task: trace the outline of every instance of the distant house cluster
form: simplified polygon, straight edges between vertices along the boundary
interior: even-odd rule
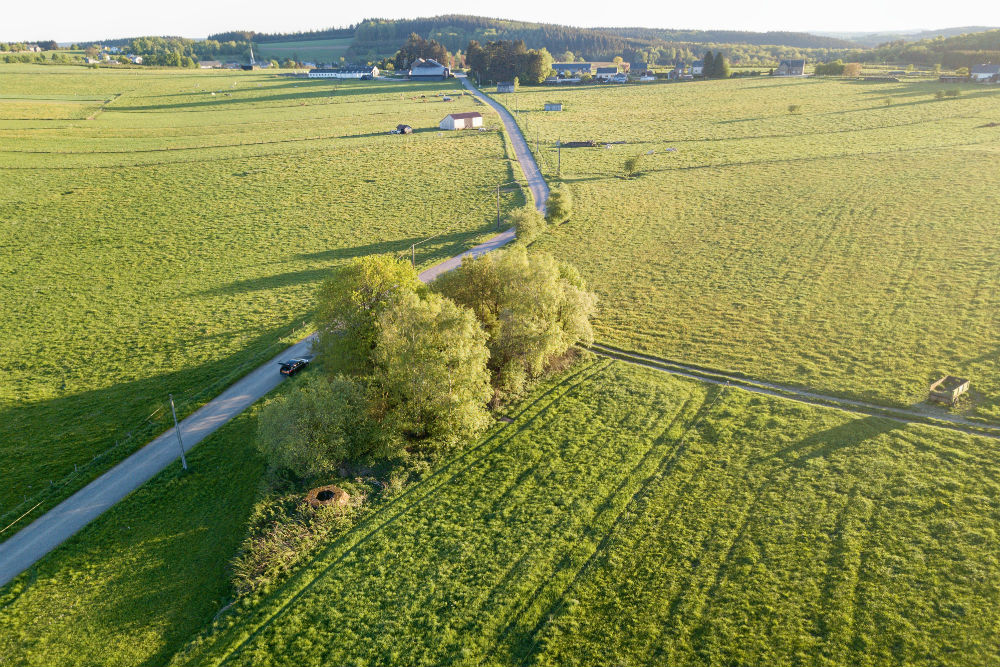
[[[412,80],[443,80],[449,78],[451,75],[450,69],[433,59],[429,59],[417,58],[410,66],[408,73],[408,77]]]
[[[308,73],[308,78],[358,79],[372,79],[379,76],[380,71],[376,66],[370,65],[368,66],[347,66],[335,68],[312,68]]]

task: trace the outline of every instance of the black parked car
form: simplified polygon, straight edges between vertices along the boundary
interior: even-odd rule
[[[310,360],[306,358],[296,358],[280,363],[280,372],[282,375],[291,376],[306,366]]]

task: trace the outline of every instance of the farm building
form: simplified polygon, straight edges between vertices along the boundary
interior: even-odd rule
[[[515,85],[513,81],[508,81],[504,82],[497,82],[497,93],[513,93],[515,90]]]
[[[619,74],[618,68],[614,66],[610,67],[599,67],[597,68],[595,77],[600,80],[610,80]]]
[[[221,69],[223,66],[222,62],[217,60],[203,60],[198,62],[198,67],[202,69]]]
[[[351,66],[336,68],[315,68],[310,70],[308,74],[308,78],[323,78],[352,79],[373,78],[379,76],[379,69],[374,66],[363,66],[359,67]]]
[[[578,75],[584,73],[591,74],[593,70],[593,67],[591,63],[583,62],[577,63],[554,63],[551,68],[559,75]]]
[[[450,70],[439,62],[433,59],[427,59],[419,58],[411,64],[408,75],[411,80],[444,80],[450,76]]]
[[[704,66],[704,60],[695,60],[692,64],[690,73],[695,76],[700,76],[703,74]]]
[[[996,82],[1000,81],[1000,65],[990,64],[981,64],[972,67],[970,71],[970,80],[974,82]]]
[[[445,130],[456,130],[477,128],[482,127],[483,119],[482,115],[478,112],[451,113],[443,119],[439,125],[440,129]]]
[[[562,111],[563,107],[562,103],[544,103],[544,111]]]
[[[805,59],[790,59],[788,60],[781,60],[778,67],[773,74],[775,76],[802,76],[805,72]]]

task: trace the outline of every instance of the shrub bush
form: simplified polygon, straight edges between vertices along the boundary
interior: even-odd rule
[[[546,206],[546,211],[545,220],[551,224],[560,224],[569,219],[572,213],[572,198],[569,190],[566,186],[562,185],[551,190]]]
[[[516,237],[519,244],[528,245],[535,241],[543,232],[546,224],[545,219],[537,210],[529,206],[514,210],[509,214],[507,219],[509,224],[515,228]]]

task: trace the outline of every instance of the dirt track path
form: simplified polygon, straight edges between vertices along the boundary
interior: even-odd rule
[[[978,436],[1000,440],[1000,427],[968,419],[931,408],[906,408],[883,406],[858,400],[838,397],[715,370],[679,363],[649,355],[625,350],[595,342],[591,350],[599,355],[670,374],[719,385],[727,385],[760,394],[889,419],[905,423],[917,423]]]

